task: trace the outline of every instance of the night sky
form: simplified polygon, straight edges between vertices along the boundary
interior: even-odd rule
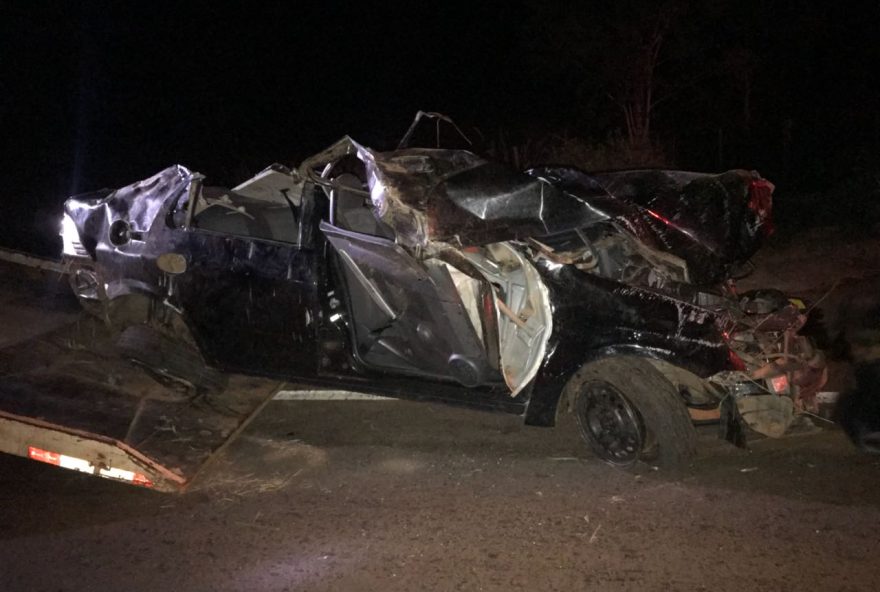
[[[0,244],[45,252],[53,247],[44,239],[66,194],[131,183],[176,162],[201,171],[216,183],[235,184],[272,162],[292,164],[347,134],[375,148],[391,148],[419,109],[441,111],[489,138],[501,132],[526,142],[561,131],[600,143],[624,128],[618,109],[608,98],[614,75],[627,67],[627,54],[618,43],[665,5],[673,16],[657,75],[658,92],[666,93],[654,112],[651,135],[663,146],[671,166],[704,170],[739,167],[758,169],[777,183],[780,208],[794,226],[826,218],[829,195],[849,213],[880,198],[880,68],[879,3],[733,1],[685,2],[588,2],[546,5],[540,2],[404,3],[263,2],[223,9],[225,3],[99,2],[46,2],[36,1],[0,2],[0,158],[4,172]],[[729,57],[746,55],[750,100],[745,117],[742,98],[743,67]],[[797,215],[805,205],[823,215]]]

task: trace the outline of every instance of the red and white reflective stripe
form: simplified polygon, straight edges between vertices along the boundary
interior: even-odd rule
[[[147,487],[152,487],[152,482],[143,474],[117,468],[112,468],[108,469],[100,469],[98,474],[101,476],[111,478],[131,481],[135,484]]]
[[[28,452],[29,458],[64,468],[89,473],[94,472],[91,464],[85,460],[33,447],[29,447]]]
[[[29,446],[28,455],[30,459],[65,468],[91,474],[95,474],[94,466],[86,460]],[[130,481],[135,484],[151,488],[154,484],[143,474],[119,468],[110,468],[108,469],[99,469],[96,473],[100,476],[110,478]]]

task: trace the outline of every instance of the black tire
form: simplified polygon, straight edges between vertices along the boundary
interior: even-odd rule
[[[170,381],[199,393],[209,394],[223,392],[227,383],[226,376],[220,372],[207,366],[198,351],[192,346],[179,340],[175,340],[146,325],[135,325],[127,328],[120,335],[117,341],[117,345],[126,357],[136,364],[143,367],[155,378],[161,382]]]
[[[569,382],[566,391],[582,437],[602,460],[615,466],[626,467],[645,461],[666,468],[682,468],[690,464],[696,454],[696,433],[685,405],[670,381],[658,370],[647,361],[636,357],[613,357],[590,363],[581,368]]]

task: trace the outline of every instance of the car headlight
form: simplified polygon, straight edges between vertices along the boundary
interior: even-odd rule
[[[59,233],[63,242],[63,255],[84,257],[88,254],[81,244],[78,230],[74,221],[67,213],[62,216]]]

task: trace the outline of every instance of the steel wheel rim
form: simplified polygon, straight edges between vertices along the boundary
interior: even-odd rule
[[[578,417],[581,429],[593,444],[597,451],[604,460],[617,465],[629,465],[638,460],[645,444],[645,432],[640,417],[635,409],[619,390],[606,383],[598,383],[589,386],[581,399],[583,403]]]

